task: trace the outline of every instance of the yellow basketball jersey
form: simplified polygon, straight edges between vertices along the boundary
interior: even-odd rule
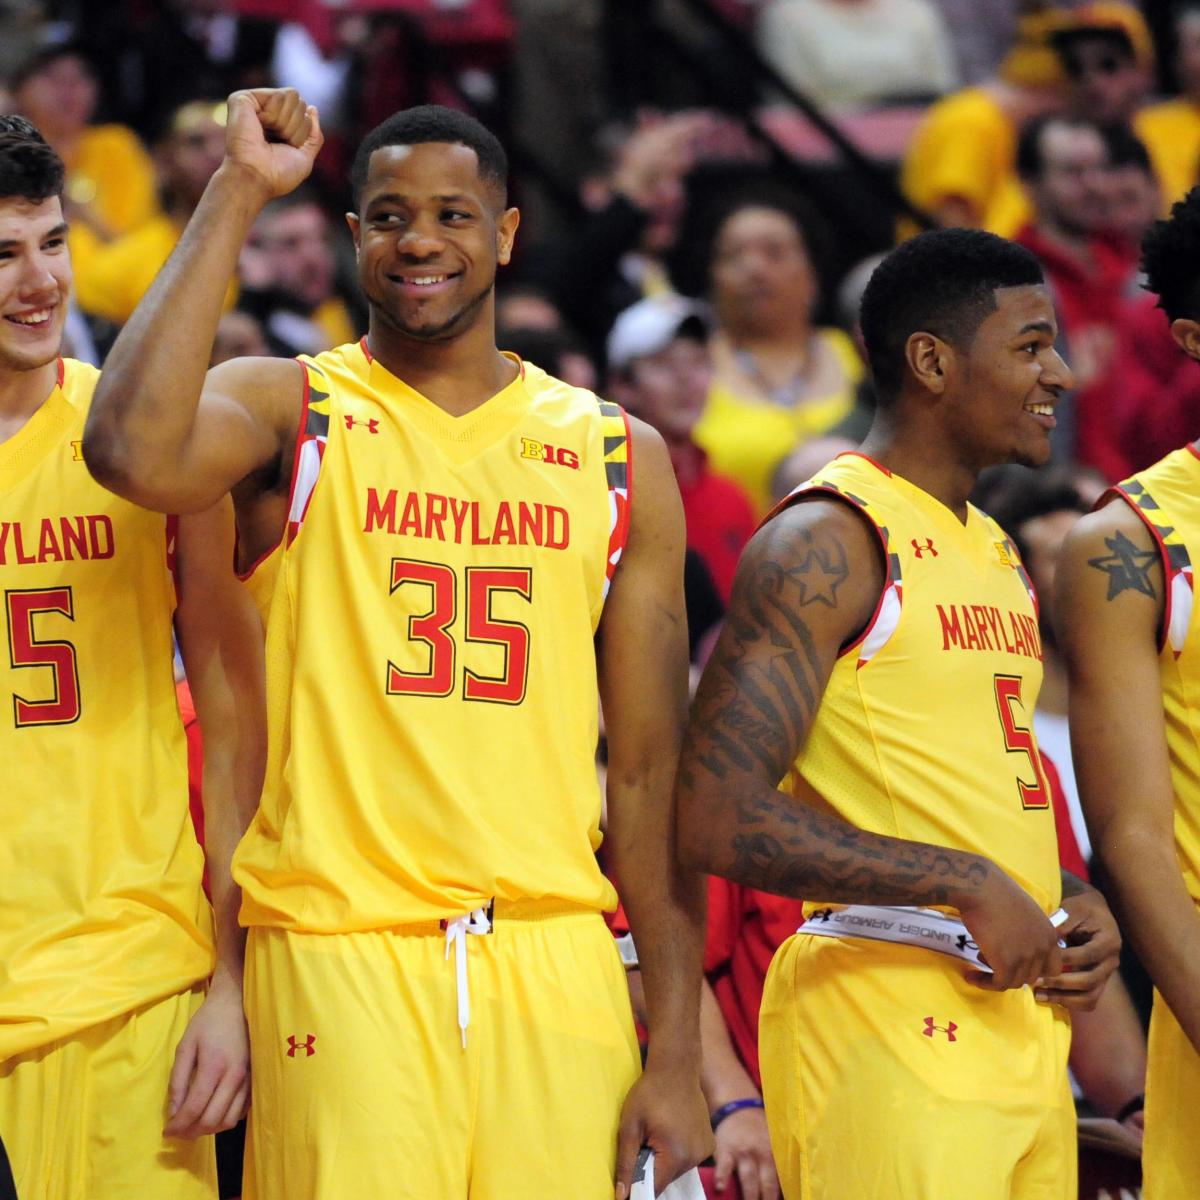
[[[244,923],[318,932],[382,929],[458,915],[490,902],[540,900],[595,909],[614,907],[615,893],[595,865],[601,802],[594,765],[598,714],[594,634],[628,524],[627,430],[622,411],[525,363],[516,380],[476,410],[453,418],[372,360],[364,340],[302,361],[308,382],[283,549],[264,558],[271,598],[267,617],[268,763],[261,809],[235,857]]]
[[[1118,485],[1114,491],[1123,497],[1148,527],[1159,548],[1166,584],[1164,617],[1160,637],[1160,669],[1166,730],[1175,799],[1175,835],[1177,851],[1189,894],[1200,903],[1200,711],[1195,692],[1200,683],[1200,611],[1194,604],[1193,563],[1200,552],[1200,459],[1191,445],[1169,454],[1153,466]]]
[[[122,501],[93,482],[81,455],[82,429],[99,372],[67,359],[60,364],[59,385],[18,434],[0,444],[0,583],[7,654],[0,654],[0,757],[5,775],[0,791],[0,881],[0,1059],[37,1047],[189,987],[210,974],[213,959],[211,917],[201,886],[203,859],[189,817],[186,746],[175,698],[172,649],[174,520]]]
[[[1049,913],[1059,904],[1061,885],[1051,797],[1032,731],[1032,715],[1043,675],[1035,596],[1010,540],[987,516],[970,506],[965,526],[949,509],[922,490],[858,454],[844,454],[789,497],[830,494],[843,498],[866,516],[877,531],[887,564],[887,576],[877,611],[862,637],[843,651],[834,668],[808,738],[781,788],[870,832],[962,849],[994,860]]]

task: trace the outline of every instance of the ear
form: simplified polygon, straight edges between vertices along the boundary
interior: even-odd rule
[[[909,370],[923,388],[935,395],[942,395],[946,389],[949,373],[953,366],[953,351],[949,345],[935,335],[925,332],[915,332],[908,338],[905,348],[906,362]]]
[[[361,226],[359,216],[353,212],[346,212],[345,218],[351,234],[355,249],[355,256],[357,261],[360,250],[360,242]]]
[[[1200,360],[1200,322],[1189,318],[1178,318],[1170,323],[1170,331],[1173,338],[1182,351],[1191,358],[1195,360]]]
[[[520,214],[516,208],[512,207],[503,211],[498,218],[496,223],[497,259],[499,265],[507,265],[510,261],[516,233],[520,220]]]

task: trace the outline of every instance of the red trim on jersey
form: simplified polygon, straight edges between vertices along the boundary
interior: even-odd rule
[[[616,570],[612,564],[614,553],[619,551],[617,568],[626,548],[632,519],[631,507],[633,496],[633,447],[628,415],[623,407],[618,406],[625,429],[626,471],[626,498],[623,506],[612,496],[612,502],[617,505],[618,515],[617,524],[610,534],[605,568],[609,583],[615,578]]]
[[[366,359],[369,364],[374,362],[373,356],[368,345],[367,336],[365,335],[360,339],[359,344]]]
[[[1192,453],[1196,457],[1200,460],[1200,452],[1194,443],[1187,443],[1186,449]]]
[[[62,356],[59,356],[57,360],[56,381],[56,386],[60,388],[63,386],[65,378],[65,362]]]
[[[893,474],[890,470],[871,457],[857,450],[843,451],[835,457],[834,461],[843,457],[854,457],[861,458],[874,467],[886,476],[890,478]]]
[[[1158,548],[1160,561],[1164,574],[1164,603],[1158,638],[1158,650],[1160,654],[1165,650],[1168,641],[1172,614],[1171,610],[1173,589],[1169,558],[1165,543],[1149,519],[1133,499],[1118,485],[1114,485],[1101,495],[1092,511],[1096,511],[1105,506],[1108,499],[1115,497],[1125,502],[1148,529]]]
[[[299,416],[285,516],[285,522],[279,541],[269,547],[261,554],[242,572],[236,573],[242,582],[246,582],[263,562],[281,545],[287,540],[293,496],[296,485],[301,448],[305,439],[310,399],[310,389],[308,369],[304,363],[295,359],[302,372],[302,404]],[[235,529],[235,564],[240,544],[240,534]]]
[[[165,525],[165,552],[166,564],[172,578],[176,608],[181,603],[181,588],[178,567],[177,541],[179,530],[180,519],[178,515],[167,514]]]

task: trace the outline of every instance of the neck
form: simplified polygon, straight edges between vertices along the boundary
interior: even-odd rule
[[[941,502],[962,521],[966,520],[968,498],[976,484],[981,466],[963,461],[958,451],[945,439],[936,423],[912,420],[896,421],[893,412],[880,408],[861,448],[863,453]]]
[[[1043,682],[1038,697],[1037,707],[1045,712],[1064,717],[1068,711],[1068,680],[1064,662],[1043,634]]]
[[[519,370],[511,359],[504,357],[496,348],[493,321],[481,319],[460,335],[432,341],[413,338],[389,324],[373,308],[367,341],[372,355],[383,367],[451,415],[461,416],[480,406],[514,379]]]
[[[40,367],[26,370],[0,368],[0,442],[16,434],[38,410],[50,395],[57,383],[57,358]]]

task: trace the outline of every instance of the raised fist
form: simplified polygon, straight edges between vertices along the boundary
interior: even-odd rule
[[[295,89],[257,89],[235,92],[229,97],[226,130],[226,162],[243,168],[255,176],[270,199],[293,191],[310,173],[314,160],[323,142],[317,110],[306,103]]]

